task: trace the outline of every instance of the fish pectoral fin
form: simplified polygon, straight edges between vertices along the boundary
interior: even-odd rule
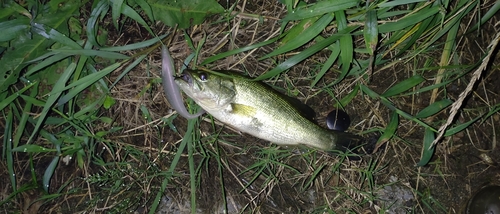
[[[256,112],[257,114],[257,109],[251,106],[246,105],[242,104],[235,103],[231,103],[231,113],[244,116],[251,117],[255,116]]]

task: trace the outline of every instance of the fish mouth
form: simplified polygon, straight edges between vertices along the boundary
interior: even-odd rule
[[[182,80],[190,85],[194,84],[193,83],[193,79],[192,75],[188,72],[187,71],[183,71],[181,75],[177,78],[179,79],[183,79]]]

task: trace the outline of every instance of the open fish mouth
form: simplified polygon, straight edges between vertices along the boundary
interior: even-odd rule
[[[180,78],[181,79],[190,85],[191,87],[193,83],[193,78],[191,74],[189,72],[185,71],[177,78]]]

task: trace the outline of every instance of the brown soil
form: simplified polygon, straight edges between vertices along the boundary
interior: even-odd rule
[[[460,213],[471,194],[484,185],[500,183],[500,152],[496,144],[500,114],[496,113],[483,121],[475,122],[464,131],[444,139],[438,146],[430,163],[423,167],[416,167],[421,155],[424,129],[416,123],[401,117],[396,135],[375,153],[363,156],[361,160],[351,160],[318,151],[305,155],[310,150],[279,147],[248,135],[235,132],[228,127],[212,122],[209,116],[200,121],[195,132],[201,136],[193,156],[197,170],[196,199],[198,211],[202,213],[220,212],[226,198],[229,212],[262,213],[322,213],[325,207],[339,213],[379,213],[382,205],[376,198],[379,190],[396,178],[399,184],[410,189],[415,199],[407,204],[416,213]],[[113,136],[110,143],[99,143],[92,149],[107,166],[103,167],[96,163],[86,163],[83,169],[74,162],[67,166],[61,163],[50,186],[55,189],[67,185],[61,199],[45,203],[34,201],[42,194],[36,187],[23,193],[23,198],[2,206],[23,208],[23,212],[119,212],[125,210],[142,213],[148,211],[179,146],[186,130],[187,120],[178,116],[171,121],[172,127],[165,122],[147,123],[141,112],[141,105],[147,107],[153,122],[173,112],[164,96],[162,86],[159,82],[160,54],[158,50],[120,81],[111,94],[118,102],[109,110],[102,110],[102,115],[113,118],[115,126],[123,126],[123,132]],[[187,30],[194,42],[200,41],[206,32],[207,42],[202,49],[202,60],[215,54],[257,43],[277,35],[280,27],[279,19],[283,17],[286,11],[284,6],[273,1],[247,1],[244,13],[266,16],[262,22],[240,13],[234,20],[216,25],[204,24]],[[284,89],[293,84],[295,91],[282,91],[298,98],[315,109],[320,126],[325,126],[325,118],[337,102],[323,88],[338,78],[338,72],[331,71],[314,87],[310,87],[311,76],[328,57],[326,52],[313,56],[277,78],[266,82]],[[462,108],[456,122],[464,123],[484,114],[500,102],[500,85],[499,58],[498,53]],[[351,117],[352,125],[349,131],[369,137],[381,133],[389,122],[392,112],[376,100],[359,93],[345,109]],[[376,67],[367,85],[375,92],[382,93],[392,85],[410,77],[427,62],[437,67],[441,52],[420,55],[406,62],[402,61],[389,67]],[[289,56],[282,56],[258,61],[259,57],[271,52],[275,47],[267,46],[252,52],[246,52],[225,58],[208,66],[212,70],[235,70],[255,77],[274,67]],[[189,212],[191,192],[188,158],[186,149],[163,197],[165,212]],[[495,22],[499,14],[483,26],[479,33],[466,35],[454,52],[463,65],[471,65],[481,60],[488,45],[498,31]],[[391,100],[399,108],[413,115],[429,105],[431,93],[427,92],[412,96],[396,97]],[[135,25],[117,33],[110,23],[110,44],[129,44],[147,39],[147,32]],[[469,72],[439,92],[438,99],[448,98],[456,101],[469,82],[473,72]],[[170,50],[178,68],[191,52],[182,34],[178,33],[173,39]],[[345,97],[360,80],[357,76],[349,76],[340,83],[329,88],[338,100]],[[449,116],[447,109],[426,122],[437,129]],[[34,157],[40,178],[52,157]],[[421,73],[429,80],[422,87],[433,84],[436,69]],[[115,183],[103,183],[93,180],[98,173],[102,177],[113,176]],[[171,28],[158,24],[153,27],[158,35],[166,34]],[[31,171],[18,176],[20,184],[30,182]],[[24,164],[20,168],[29,169],[29,157],[15,157]],[[1,176],[6,183],[9,177],[4,170]],[[111,83],[119,75],[118,71],[110,77]],[[268,148],[269,153],[263,153],[262,147]],[[0,168],[6,169],[5,163],[1,162]],[[128,201],[128,207],[118,207]],[[4,183],[0,189],[7,190]],[[122,190],[122,185],[131,186]],[[216,140],[213,133],[219,133]]]

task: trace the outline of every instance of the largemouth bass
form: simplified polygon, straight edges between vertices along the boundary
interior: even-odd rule
[[[280,145],[305,146],[327,151],[334,150],[344,151],[359,145],[362,138],[354,134],[326,129],[316,124],[302,112],[296,108],[296,104],[264,83],[252,80],[243,76],[228,73],[218,74],[199,71],[185,70],[181,76],[175,79],[178,86],[201,107],[215,118],[224,123],[240,131]]]

